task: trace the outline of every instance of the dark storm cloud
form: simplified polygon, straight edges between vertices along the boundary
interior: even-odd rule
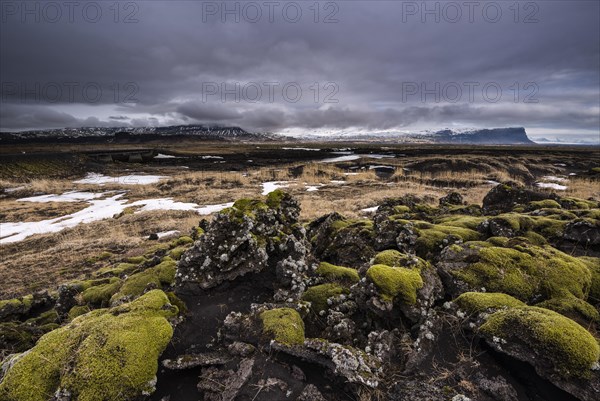
[[[226,106],[227,105],[187,102],[177,107],[178,112],[188,117],[198,120],[230,121],[235,119],[239,119],[243,116],[234,109]]]
[[[462,18],[455,24],[444,20],[454,16],[441,12],[439,24],[431,14],[423,24],[419,14],[406,16],[407,2],[337,2],[336,23],[322,23],[331,10],[322,2],[317,24],[309,3],[296,2],[302,10],[302,18],[294,24],[283,17],[283,1],[270,22],[264,6],[261,22],[250,23],[242,12],[239,24],[231,14],[223,24],[219,15],[207,15],[207,4],[222,9],[224,2],[135,2],[137,9],[121,9],[117,24],[107,2],[102,4],[103,17],[97,23],[90,23],[75,11],[74,22],[36,22],[30,17],[3,13],[0,66],[2,86],[2,120],[0,125],[3,130],[51,127],[97,121],[98,125],[130,124],[134,125],[202,122],[238,125],[248,129],[277,131],[289,128],[368,129],[373,130],[433,126],[522,126],[595,132],[599,129],[600,9],[596,1],[534,1],[540,10],[526,9],[522,2],[517,20],[506,2],[479,2],[472,24],[464,7]],[[484,19],[481,9],[489,3],[499,6],[504,14],[496,24]],[[502,98],[492,103],[481,90],[492,83],[502,89]],[[291,101],[281,89],[291,82],[303,89],[300,98]],[[464,90],[457,102],[441,92],[450,83]],[[124,17],[133,11],[138,23],[123,23]],[[445,2],[431,2],[426,7],[443,9]],[[231,9],[245,6],[243,2],[226,2]],[[533,13],[538,23],[523,23]],[[471,97],[465,86],[477,84]],[[438,98],[431,94],[439,84]],[[263,91],[256,98],[256,85]],[[537,103],[524,103],[528,96]],[[335,84],[335,94],[327,85]]]

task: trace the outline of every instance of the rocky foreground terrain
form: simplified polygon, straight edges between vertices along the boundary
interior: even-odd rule
[[[388,200],[379,206],[372,219],[352,220],[331,213],[304,225],[299,223],[300,203],[280,189],[260,199],[241,199],[208,222],[204,221],[189,235],[158,243],[142,255],[131,257],[96,271],[94,279],[62,284],[57,291],[43,291],[13,300],[0,301],[0,400],[38,401],[99,400],[300,400],[390,400],[433,401],[600,400],[600,376],[598,330],[600,319],[600,206],[598,201],[567,198],[506,183],[492,188],[481,205],[466,205],[458,193],[449,193],[433,208],[414,195]]]

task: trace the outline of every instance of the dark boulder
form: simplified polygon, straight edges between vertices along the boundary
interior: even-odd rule
[[[504,183],[496,186],[490,190],[483,200],[483,210],[485,214],[495,214],[508,212],[513,210],[514,207],[518,205],[525,205],[533,201],[538,201],[547,199],[558,200],[561,198],[555,194],[527,189],[519,186],[513,183]]]

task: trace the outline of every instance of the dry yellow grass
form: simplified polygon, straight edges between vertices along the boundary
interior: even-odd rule
[[[146,240],[150,233],[163,231],[178,230],[187,235],[199,221],[199,216],[193,212],[169,211],[154,211],[122,216],[118,219],[108,219],[88,224],[84,224],[52,234],[36,235],[19,242],[0,246],[0,300],[33,292],[40,289],[55,289],[58,284],[71,280],[83,278],[102,266],[87,263],[88,259],[106,251],[113,253],[116,259],[140,254],[155,241]]]
[[[70,190],[101,192],[112,191],[127,191],[124,197],[130,201],[144,199],[169,197],[181,202],[192,202],[203,205],[231,202],[241,198],[258,196],[262,191],[262,183],[266,181],[288,181],[288,191],[298,198],[302,206],[301,219],[306,222],[330,212],[338,212],[350,218],[367,218],[361,209],[378,205],[385,199],[413,193],[431,204],[437,204],[437,199],[451,191],[460,192],[468,203],[481,204],[483,197],[492,187],[487,180],[525,182],[524,177],[534,177],[528,167],[545,168],[548,174],[561,174],[559,169],[539,158],[497,160],[491,157],[465,156],[453,161],[449,158],[420,156],[401,158],[341,163],[342,167],[359,164],[359,168],[348,175],[349,169],[326,163],[292,163],[262,168],[248,168],[244,171],[191,171],[171,167],[148,169],[140,166],[138,171],[169,176],[156,184],[127,186],[112,184],[102,186],[75,184],[71,180],[41,179],[23,183],[6,180],[0,181],[0,190],[24,186],[22,190],[6,193],[0,199],[0,217],[3,221],[34,221],[67,214],[85,207],[85,203],[58,203],[34,204],[16,201],[19,197],[42,193],[63,193]],[[105,251],[114,252],[116,259],[142,253],[151,243],[145,239],[149,233],[176,229],[186,233],[203,217],[192,212],[156,211],[125,216],[82,225],[56,233],[31,237],[21,242],[0,246],[0,299],[21,295],[42,288],[54,288],[61,283],[88,275],[100,266],[89,264],[86,260]],[[596,178],[570,177],[567,191],[556,191],[561,195],[583,198],[600,198],[600,189]],[[396,166],[394,176],[383,179],[367,168],[370,163]],[[421,165],[418,163],[432,163],[419,170],[405,170]],[[307,186],[320,186],[317,191],[307,193]],[[124,175],[115,168],[109,175]],[[224,148],[219,148],[214,154],[225,154]]]
[[[596,199],[600,199],[600,182],[596,179],[587,178],[579,177],[571,177],[566,184],[568,188],[565,192],[568,196],[584,199],[592,198]]]

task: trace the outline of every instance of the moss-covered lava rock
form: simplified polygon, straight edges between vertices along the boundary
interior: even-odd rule
[[[469,313],[478,313],[483,312],[489,309],[498,309],[510,307],[515,307],[526,306],[526,304],[519,300],[506,294],[500,293],[490,293],[468,292],[460,295],[455,301],[458,306]]]
[[[11,365],[0,383],[0,398],[9,401],[46,401],[54,394],[68,393],[73,401],[131,400],[152,392],[158,365],[158,358],[172,337],[173,330],[167,319],[177,314],[177,308],[169,304],[167,296],[161,290],[153,290],[133,302],[110,309],[99,309],[76,318],[70,323],[43,336],[30,351],[17,355],[7,362]]]
[[[586,299],[590,289],[592,274],[586,264],[576,258],[548,246],[536,246],[518,240],[514,242],[504,242],[505,246],[495,246],[487,242],[473,242],[449,247],[444,250],[438,267],[447,288],[455,297],[466,291],[481,291],[505,293],[525,302],[538,301],[566,296],[570,294],[580,299]]]
[[[132,275],[125,280],[118,290],[110,299],[111,304],[115,304],[119,302],[128,301],[144,293],[147,288],[161,288],[162,285],[170,285],[174,282],[176,269],[176,262],[169,257],[164,257],[161,263],[153,267]]]
[[[311,302],[311,307],[315,312],[319,312],[328,308],[328,299],[332,297],[336,297],[342,294],[348,293],[348,290],[341,286],[337,284],[333,283],[328,283],[314,286],[307,289],[302,296],[302,299],[306,301]]]
[[[412,268],[412,269],[400,267],[393,267],[381,264],[377,264],[370,267],[367,273],[367,277],[380,291],[382,299],[389,301],[396,299],[403,303],[410,304],[415,304],[417,300],[417,292],[423,285],[423,281],[419,269]]]
[[[545,362],[550,363],[553,370],[563,378],[585,378],[590,376],[593,364],[597,363],[600,356],[600,348],[596,339],[584,328],[575,322],[557,313],[544,308],[532,307],[518,307],[500,311],[491,315],[480,328],[480,332],[485,336],[487,341],[497,349],[519,359],[532,363],[538,369],[543,367]]]
[[[325,262],[319,264],[316,273],[331,281],[336,281],[354,283],[358,282],[360,279],[359,275],[356,269],[340,266],[335,265]]]
[[[280,308],[264,311],[259,315],[263,325],[263,332],[279,343],[290,345],[299,345],[303,344],[305,339],[304,328],[304,323],[300,315],[296,310],[289,308]]]
[[[305,229],[298,223],[299,203],[290,195],[278,189],[270,193],[266,198],[254,199],[242,199],[235,202],[233,206],[218,213],[211,222],[206,231],[181,257],[178,263],[176,282],[177,287],[185,287],[192,291],[198,288],[211,288],[225,281],[251,273],[257,273],[269,268],[273,272],[277,271],[277,278],[291,287],[293,279],[301,271],[307,270],[306,259]]]

